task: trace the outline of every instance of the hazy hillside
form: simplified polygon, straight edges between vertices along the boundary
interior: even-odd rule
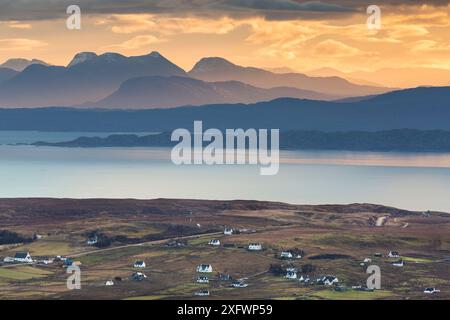
[[[295,130],[291,131],[281,132],[280,139],[280,148],[294,150],[338,150],[361,151],[399,151],[418,152],[450,152],[450,131],[442,131],[438,130],[426,131],[407,129],[371,132],[358,131],[342,132],[328,132]],[[71,141],[53,143],[45,142],[37,142],[32,144],[38,146],[78,147],[166,147],[175,145],[179,141],[171,142],[171,132],[166,133],[140,136],[133,134],[121,134],[111,135],[105,138],[95,137],[80,137]],[[208,145],[211,142],[203,142],[204,146]]]
[[[410,128],[424,130],[450,130],[450,87],[421,88],[398,91],[357,102],[330,102],[294,99],[287,98],[253,104],[221,104],[196,107],[184,107],[169,109],[125,110],[93,110],[62,108],[24,109],[0,109],[0,130],[88,131],[100,131],[131,132],[144,131],[148,132],[169,131],[175,128],[192,128],[193,120],[204,120],[204,127],[227,128],[279,128],[283,130],[355,131],[375,131]]]
[[[450,86],[450,70],[446,69],[430,68],[386,68],[371,72],[359,71],[347,73],[331,68],[323,68],[310,71],[306,74],[313,76],[335,76],[342,77],[356,83],[381,83],[388,87],[401,88],[414,87],[427,85],[430,86]],[[410,77],[405,77],[405,74],[415,75]]]
[[[13,77],[18,74],[18,72],[12,69],[0,67],[0,83],[1,83],[12,78]]]
[[[0,67],[4,68],[8,68],[19,72],[23,71],[24,69],[33,64],[37,64],[44,65],[48,66],[49,64],[41,60],[35,59],[30,60],[22,58],[12,58],[14,59],[9,59],[2,64],[0,64]]]
[[[389,91],[389,89],[380,87],[353,84],[343,78],[335,77],[310,77],[306,75],[298,73],[275,73],[261,69],[250,67],[244,67],[236,65],[222,58],[213,57],[215,58],[204,58],[197,62],[191,71],[189,71],[189,75],[195,78],[210,82],[235,80],[250,84],[258,87],[267,88],[283,86],[300,88],[306,90],[325,93],[342,97],[377,94]]]
[[[281,97],[289,97],[309,99],[319,99],[328,100],[337,98],[318,93],[294,88],[283,87],[267,89],[259,88],[236,81],[220,82],[208,83],[203,81],[185,77],[167,77],[153,76],[147,77],[133,78],[124,82],[116,92],[94,104],[86,104],[86,106],[104,107],[111,108],[141,108],[164,107],[174,107],[188,105],[198,105],[224,103],[251,103],[261,101],[266,101]]]

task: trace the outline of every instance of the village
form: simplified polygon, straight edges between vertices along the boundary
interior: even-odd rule
[[[296,238],[308,232],[308,228],[293,223],[298,215],[285,209],[275,214],[270,208],[272,224],[251,221],[247,216],[255,210],[240,210],[238,219],[234,210],[225,209],[218,217],[222,224],[215,223],[204,229],[206,215],[189,209],[187,215],[189,222],[202,230],[189,229],[189,234],[157,238],[147,241],[125,244],[116,243],[118,238],[107,237],[102,230],[77,233],[76,251],[51,251],[56,236],[61,237],[60,233],[34,233],[34,241],[27,244],[4,247],[0,252],[0,284],[3,294],[13,294],[14,286],[46,297],[59,296],[89,297],[154,298],[158,299],[183,298],[200,299],[221,297],[234,298],[251,298],[256,297],[290,299],[355,297],[365,299],[377,299],[391,296],[438,297],[444,296],[449,284],[446,260],[422,256],[405,248],[392,238],[381,247],[359,247],[353,251],[342,247],[343,238],[326,233],[327,237],[313,245],[304,238]],[[416,270],[427,270],[431,267],[438,269],[430,272],[430,277],[406,291],[396,292],[396,283],[415,282],[413,275]],[[369,223],[375,232],[387,226],[405,231],[404,218],[386,218],[384,226],[376,226],[376,219],[370,216]],[[65,284],[72,266],[77,266],[81,272],[81,290],[68,290]],[[369,287],[367,280],[371,274],[366,272],[371,264],[381,268],[381,288]],[[239,226],[231,227],[229,213]],[[287,225],[285,220],[280,223],[280,217],[292,219]],[[114,233],[113,227],[108,234]]]

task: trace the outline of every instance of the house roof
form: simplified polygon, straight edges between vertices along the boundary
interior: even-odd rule
[[[18,259],[23,259],[27,257],[29,253],[27,252],[16,252],[15,254],[15,258]]]

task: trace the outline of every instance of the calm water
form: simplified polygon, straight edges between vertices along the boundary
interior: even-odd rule
[[[369,202],[416,210],[438,210],[450,212],[450,154],[375,153],[361,152],[281,152],[280,172],[275,176],[260,176],[258,166],[174,166],[169,159],[170,150],[154,148],[113,148],[81,149],[1,145],[0,150],[0,197],[62,197],[85,198],[103,197],[108,198],[154,198],[245,199],[268,200],[302,204]],[[65,141],[81,136],[105,136],[111,133],[78,133],[0,132],[0,144],[39,141]]]

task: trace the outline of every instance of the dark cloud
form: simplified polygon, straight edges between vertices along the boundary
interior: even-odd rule
[[[354,11],[353,9],[334,4],[327,3],[318,1],[308,1],[304,2],[289,0],[280,0],[276,1],[272,0],[229,0],[227,1],[222,1],[223,7],[226,8],[234,7],[246,9],[266,11],[285,11],[289,12],[296,11],[323,12],[345,12]]]
[[[332,15],[337,16],[344,16],[356,11],[362,11],[370,3],[359,0],[308,0],[183,0],[57,0],[0,0],[0,20],[35,20],[60,18],[64,16],[67,6],[75,4],[80,6],[84,14],[148,13],[165,14],[181,16],[186,15],[209,16],[228,16],[237,17],[260,16],[270,19],[292,19],[298,17],[312,17]],[[448,5],[450,1],[434,0],[423,1],[415,0],[378,0],[374,3],[381,5],[411,5],[415,4]]]

